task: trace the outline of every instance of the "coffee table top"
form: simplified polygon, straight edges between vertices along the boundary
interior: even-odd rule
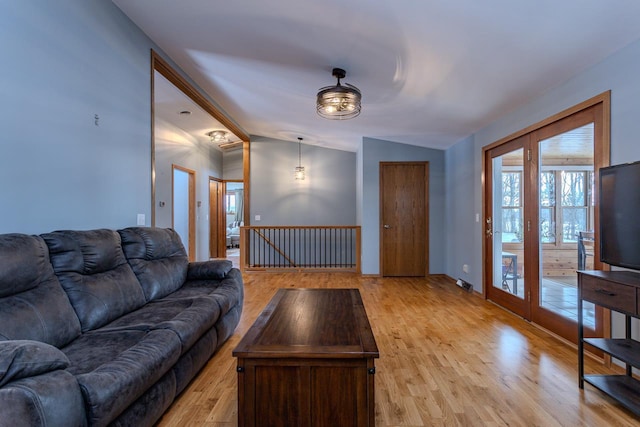
[[[279,289],[275,295],[240,342],[233,352],[233,357],[256,358],[366,358],[379,357],[379,352],[363,304],[359,291],[355,289]]]

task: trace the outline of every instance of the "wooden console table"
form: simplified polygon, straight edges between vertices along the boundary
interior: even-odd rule
[[[272,426],[318,427],[351,426],[373,427],[375,423],[374,394],[374,359],[380,356],[358,289],[280,289],[233,351],[233,356],[238,358],[238,426],[243,427]]]
[[[578,327],[579,387],[583,389],[585,381],[617,400],[631,411],[640,416],[640,382],[632,376],[632,367],[640,368],[640,342],[631,339],[631,317],[640,318],[640,273],[626,271],[578,271]],[[588,301],[600,306],[625,314],[625,338],[620,339],[594,338],[584,338],[582,311],[583,311],[583,301]],[[623,362],[626,366],[626,375],[584,375],[584,344],[589,344]]]

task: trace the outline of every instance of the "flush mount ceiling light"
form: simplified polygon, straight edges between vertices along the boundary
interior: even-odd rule
[[[303,139],[304,138],[298,137],[299,145],[298,149],[299,153],[299,165],[295,168],[294,172],[294,176],[296,180],[304,180],[305,178],[305,169],[301,164],[301,143]]]
[[[218,130],[217,130],[209,132],[205,134],[210,137],[212,143],[219,143],[228,142],[227,133],[226,131]]]
[[[321,88],[317,95],[317,112],[320,116],[328,119],[339,120],[349,119],[359,116],[361,109],[361,92],[354,86],[346,83],[342,86],[339,80],[345,78],[346,74],[345,70],[338,68],[334,68],[332,74],[337,80],[337,85]]]

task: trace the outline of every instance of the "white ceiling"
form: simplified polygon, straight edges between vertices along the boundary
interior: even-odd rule
[[[127,15],[249,134],[294,141],[299,135],[311,144],[356,152],[363,136],[434,148],[445,149],[503,115],[604,59],[615,51],[640,38],[640,1],[634,0],[220,0],[112,0]],[[362,115],[350,121],[333,121],[320,118],[315,111],[315,95],[320,87],[336,84],[330,70],[335,67],[345,68],[347,76],[343,81],[357,86],[363,94]]]

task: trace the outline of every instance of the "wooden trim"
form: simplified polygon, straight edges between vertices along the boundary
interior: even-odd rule
[[[174,220],[174,213],[175,209],[174,202],[174,171],[179,170],[188,174],[189,176],[189,204],[188,208],[189,222],[189,255],[189,261],[193,262],[197,258],[195,257],[196,247],[196,214],[195,216],[196,192],[195,186],[196,178],[196,171],[172,163],[172,227],[175,227]]]
[[[247,226],[251,225],[250,208],[250,196],[249,198],[250,190],[250,141],[248,140],[243,142],[243,167],[244,209],[244,224]],[[242,253],[242,246],[241,251]]]
[[[151,95],[150,110],[151,115],[150,120],[151,129],[150,130],[151,139],[150,143],[151,151],[151,226],[155,228],[156,222],[156,181],[155,177],[156,173],[155,168],[155,89],[154,91],[155,83],[155,76],[154,69],[155,71],[154,51],[151,49],[150,72],[150,91]]]
[[[224,214],[224,195],[221,189],[224,185],[223,180],[210,176],[209,177],[209,225],[210,229],[209,234],[209,257],[211,257],[213,244],[214,244],[219,258],[226,257],[226,218]],[[211,181],[218,183],[216,186],[217,193],[212,197],[215,197],[217,201],[217,212],[213,211],[211,202],[212,198],[211,189]],[[217,227],[217,239],[214,239],[212,235],[212,227]],[[217,221],[213,225],[212,218],[216,217]]]
[[[556,114],[500,139],[482,148],[484,155],[484,152],[524,135],[531,133],[543,127],[565,118],[583,110],[601,103],[607,106],[606,111],[610,111],[610,98],[611,90],[604,92],[578,104],[564,110]],[[610,127],[610,113],[605,115],[607,122],[607,127]]]

